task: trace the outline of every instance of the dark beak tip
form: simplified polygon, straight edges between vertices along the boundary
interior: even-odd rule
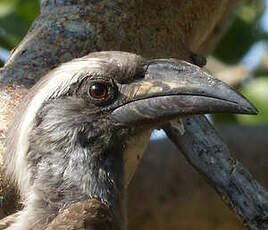
[[[244,103],[238,103],[238,105],[240,105],[241,110],[241,114],[256,115],[259,113],[258,109],[245,98],[242,99],[244,99],[243,102]]]
[[[217,91],[217,94],[218,98],[221,98],[227,101],[229,101],[235,104],[236,104],[237,110],[238,111],[234,111],[234,113],[245,114],[253,115],[257,115],[258,113],[258,109],[244,96],[241,93],[230,87],[224,83],[220,83],[220,90]]]
[[[252,106],[248,107],[248,112],[249,110],[248,114],[253,115],[258,115],[259,112],[257,108],[251,104],[251,105]]]

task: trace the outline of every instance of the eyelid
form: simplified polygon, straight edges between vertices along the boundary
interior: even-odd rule
[[[95,76],[90,76],[89,79],[91,81],[97,81],[110,82],[112,79],[113,81],[113,79],[105,77],[104,77],[101,75],[93,75]]]

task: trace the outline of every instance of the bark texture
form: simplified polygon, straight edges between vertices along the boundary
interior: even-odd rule
[[[234,159],[229,149],[224,143],[218,135],[218,134],[208,122],[204,116],[194,116],[196,117],[183,119],[183,123],[185,128],[185,134],[180,136],[176,134],[179,132],[174,128],[170,126],[165,129],[169,138],[174,142],[184,155],[187,160],[209,183],[217,192],[227,205],[234,210],[235,213],[240,216],[242,222],[251,229],[262,229],[264,230],[268,228],[268,193],[253,177],[250,173],[238,160]]]

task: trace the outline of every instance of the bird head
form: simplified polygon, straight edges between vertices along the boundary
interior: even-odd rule
[[[56,68],[43,77],[29,92],[21,106],[11,132],[8,153],[5,160],[9,173],[15,178],[24,197],[28,200],[35,194],[42,196],[43,202],[54,203],[60,209],[67,204],[77,201],[90,198],[97,198],[109,206],[115,206],[119,202],[125,186],[130,180],[135,169],[140,155],[145,149],[152,129],[158,128],[163,124],[179,116],[194,114],[215,113],[222,112],[255,114],[256,110],[243,96],[222,82],[215,79],[198,67],[183,61],[172,59],[161,59],[147,60],[138,55],[122,52],[112,51],[93,53],[81,58],[75,59]]]

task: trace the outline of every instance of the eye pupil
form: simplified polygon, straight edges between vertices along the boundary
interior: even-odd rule
[[[106,98],[107,94],[107,86],[103,84],[97,83],[96,83],[92,85],[91,86],[89,90],[89,94],[94,98],[98,99],[102,99]]]

